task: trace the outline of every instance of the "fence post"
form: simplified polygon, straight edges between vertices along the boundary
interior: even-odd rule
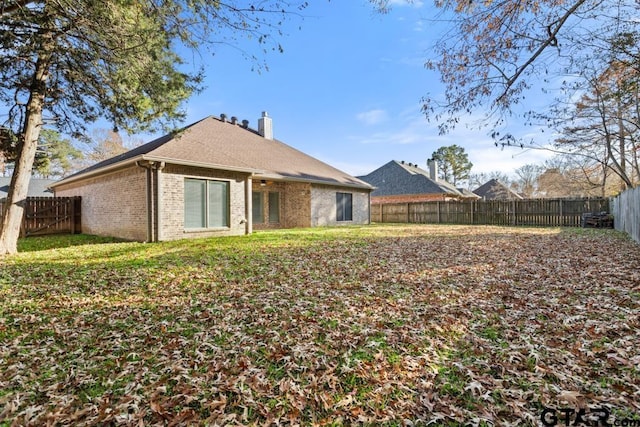
[[[441,219],[440,214],[440,203],[439,201],[435,202],[437,203],[437,222],[439,225],[441,221],[439,220]]]
[[[410,216],[410,203],[407,203],[406,207],[407,209],[407,224],[411,223]]]
[[[474,222],[474,201],[472,200],[470,201],[471,215],[471,223],[473,226]]]
[[[516,205],[517,201],[514,199],[512,202],[512,213],[513,217],[512,221],[512,225],[517,225],[517,218]]]
[[[71,235],[76,234],[75,225],[76,220],[75,213],[75,198],[70,198],[67,203],[71,204],[70,205],[70,221]]]

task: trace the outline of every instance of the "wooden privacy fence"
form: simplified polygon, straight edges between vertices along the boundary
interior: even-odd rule
[[[616,197],[612,201],[612,209],[615,219],[614,225],[616,229],[625,232],[633,239],[640,244],[640,186],[632,189],[627,190]]]
[[[20,233],[21,237],[50,234],[75,234],[81,232],[81,197],[27,197],[24,203],[24,214]],[[5,200],[0,200],[0,213],[4,208]]]
[[[383,204],[372,204],[371,208],[372,216],[372,221],[383,223],[436,223],[482,225],[518,225],[541,226],[566,226],[581,227],[584,213],[609,212],[609,200],[605,198],[584,198],[582,199],[532,199],[503,201],[497,200],[483,201],[479,200],[469,201],[426,202]]]

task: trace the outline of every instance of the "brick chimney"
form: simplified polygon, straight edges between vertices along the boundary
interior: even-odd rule
[[[429,168],[429,176],[432,180],[437,182],[438,180],[438,165],[437,161],[432,159],[427,159],[427,164]]]
[[[273,140],[273,126],[272,119],[268,115],[266,111],[262,111],[262,117],[258,121],[258,130],[259,134],[263,136],[266,139]]]

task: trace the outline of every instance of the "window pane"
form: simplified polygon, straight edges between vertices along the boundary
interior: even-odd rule
[[[343,197],[343,193],[336,193],[336,220],[339,221],[344,221],[344,216]]]
[[[252,192],[252,219],[253,223],[264,223],[263,204],[263,192]]]
[[[345,209],[344,218],[345,221],[352,221],[352,194],[348,193],[344,193],[344,205]]]
[[[280,219],[279,192],[269,192],[269,223],[279,223]]]
[[[209,193],[208,208],[209,206],[208,223],[208,227],[226,227],[229,225],[228,214],[228,182],[208,181]]]
[[[201,180],[186,179],[184,187],[184,216],[185,228],[202,228],[206,227],[205,220],[205,214],[206,182]]]
[[[336,193],[336,221],[352,221],[352,193]]]

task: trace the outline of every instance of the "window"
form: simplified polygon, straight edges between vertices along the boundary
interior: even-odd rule
[[[184,216],[185,228],[206,228],[229,227],[229,182],[195,179],[185,179],[184,192]]]
[[[256,224],[264,223],[263,197],[263,192],[252,192],[252,222]]]
[[[280,193],[276,192],[269,192],[269,223],[280,223]]]
[[[336,220],[339,221],[352,221],[352,193],[342,193],[338,192],[336,195],[336,207],[337,205]]]

